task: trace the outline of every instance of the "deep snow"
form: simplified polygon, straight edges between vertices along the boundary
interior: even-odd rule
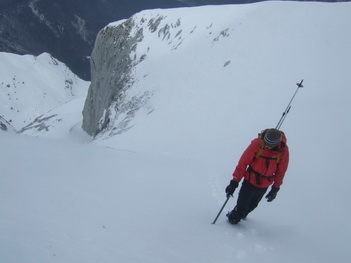
[[[80,128],[82,98],[72,101],[53,111],[64,117],[47,132],[30,133],[40,139],[0,132],[1,173],[0,178],[0,253],[2,261],[9,263],[70,262],[291,262],[348,262],[351,255],[349,247],[350,217],[348,197],[350,180],[347,164],[351,156],[347,141],[350,133],[349,116],[351,111],[349,90],[351,58],[349,29],[351,25],[350,3],[325,4],[313,3],[266,2],[258,4],[171,10],[159,10],[142,13],[146,16],[153,12],[167,14],[169,19],[184,17],[184,26],[193,29],[195,24],[199,30],[198,36],[183,44],[171,52],[155,40],[156,50],[152,49],[148,59],[136,69],[136,77],[140,80],[131,93],[150,88],[156,92],[150,103],[154,110],[150,115],[141,113],[134,119],[134,127],[124,134],[110,138],[102,137],[92,143]],[[263,201],[247,220],[236,226],[228,225],[224,214],[236,204],[232,199],[215,225],[211,223],[225,200],[224,189],[231,178],[231,174],[243,150],[262,128],[275,126],[302,77],[306,88],[299,91],[283,128],[287,135],[291,153],[291,161],[285,182],[275,201],[271,203]],[[212,40],[226,27],[231,34],[211,47]],[[212,31],[206,43],[202,35],[213,21]],[[170,64],[158,65],[166,59]],[[230,59],[230,65],[223,66]]]

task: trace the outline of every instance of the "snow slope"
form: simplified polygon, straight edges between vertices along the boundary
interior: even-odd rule
[[[76,98],[85,97],[89,83],[80,79],[74,74],[62,63],[49,54],[44,53],[36,57],[29,55],[22,56],[8,53],[0,52],[0,70],[1,74],[0,85],[0,114],[7,120],[18,130],[34,121],[34,119],[50,110]]]
[[[165,262],[305,262],[346,262],[349,256],[347,219],[348,213],[343,210],[346,204],[340,203],[343,193],[332,188],[327,192],[329,181],[323,181],[314,188],[290,179],[276,200],[271,204],[264,202],[248,220],[237,226],[228,225],[223,214],[215,225],[211,224],[225,198],[224,190],[230,175],[205,159],[197,160],[153,154],[146,154],[54,141],[10,135],[2,133],[0,138],[2,162],[1,185],[0,253],[4,262]],[[226,210],[233,207],[235,201],[231,199]],[[291,172],[288,176],[300,176]],[[311,205],[318,205],[311,209]]]
[[[176,51],[170,51],[156,40],[145,45],[157,45],[135,72],[140,83],[131,92],[154,90],[154,96],[149,103],[155,110],[149,114],[141,112],[134,119],[134,126],[126,132],[114,137],[104,136],[91,143],[77,124],[82,115],[76,114],[66,123],[53,122],[49,132],[30,133],[41,138],[0,133],[1,172],[0,177],[0,254],[3,261],[8,263],[69,262],[247,262],[292,262],[348,262],[351,255],[349,244],[351,214],[348,210],[350,177],[347,163],[351,156],[346,141],[350,133],[349,116],[351,111],[349,82],[349,72],[351,58],[349,29],[351,25],[351,3],[324,4],[316,3],[265,2],[260,4],[149,11],[138,15],[147,16],[152,12],[161,13],[170,19],[184,17],[183,25],[189,29],[198,23],[198,35],[188,42],[184,41]],[[215,226],[211,224],[225,199],[224,189],[231,178],[231,174],[243,150],[262,128],[275,126],[301,78],[305,79],[305,88],[298,93],[283,128],[287,135],[291,153],[291,161],[285,182],[276,200],[271,203],[263,202],[246,221],[234,226],[227,224],[224,214],[235,206],[235,199],[231,199]],[[49,113],[68,116],[82,106],[82,100],[75,100]],[[227,27],[230,34],[222,38],[211,47],[210,43]],[[212,31],[207,31],[207,43],[202,34],[213,21]],[[169,62],[161,65],[160,60]]]

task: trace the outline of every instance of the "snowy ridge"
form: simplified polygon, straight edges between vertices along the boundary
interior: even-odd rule
[[[22,56],[8,53],[0,53],[0,69],[1,73],[0,88],[0,114],[18,130],[29,124],[41,115],[58,106],[76,98],[85,97],[89,83],[80,79],[74,74],[62,63],[49,54],[44,53],[36,57],[29,55]]]

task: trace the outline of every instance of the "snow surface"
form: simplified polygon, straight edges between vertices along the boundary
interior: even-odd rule
[[[18,55],[0,52],[0,114],[18,130],[34,121],[35,118],[65,103],[77,98],[86,97],[89,82],[79,79],[66,65],[54,58],[49,53],[44,53],[38,56],[26,55]]]
[[[33,133],[37,138],[0,132],[1,171],[0,178],[0,248],[1,262],[11,263],[70,262],[190,262],[280,262],[348,262],[351,255],[349,241],[350,234],[349,187],[351,181],[347,164],[351,156],[347,141],[350,133],[349,117],[351,110],[350,98],[351,38],[349,32],[351,24],[351,3],[324,4],[320,3],[265,2],[251,5],[223,6],[147,11],[137,15],[151,16],[152,12],[167,15],[167,19],[183,19],[183,34],[197,25],[196,38],[186,38],[176,50],[171,51],[157,41],[143,44],[151,46],[148,58],[136,68],[136,77],[139,81],[130,93],[152,89],[155,95],[149,102],[154,109],[151,114],[141,113],[134,118],[134,126],[129,131],[113,137],[102,137],[93,142],[77,125],[81,120],[82,99],[73,100],[53,110],[64,117],[46,133],[41,132]],[[272,203],[262,202],[246,221],[234,226],[227,224],[224,214],[236,204],[234,198],[230,201],[215,225],[211,224],[225,200],[224,190],[241,153],[261,129],[275,126],[296,88],[295,84],[303,78],[305,86],[296,96],[291,110],[282,128],[286,132],[291,152],[291,161],[285,182],[276,200]],[[212,40],[228,27],[229,36],[222,38],[211,46]],[[205,31],[208,41],[203,39]]]

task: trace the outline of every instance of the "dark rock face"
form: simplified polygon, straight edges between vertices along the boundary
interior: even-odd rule
[[[68,65],[69,68],[80,77],[86,80],[90,79],[89,57],[92,51],[97,32],[110,22],[130,17],[133,14],[143,9],[161,7],[160,8],[185,6],[176,0],[85,0],[2,0],[0,4],[0,51],[18,54],[27,54],[38,55],[44,52],[48,52],[61,61]]]
[[[11,123],[2,117],[0,115],[0,131],[3,130],[1,131],[5,131],[8,132],[6,131],[14,132],[16,131],[14,127],[11,124]]]
[[[137,43],[143,39],[142,29],[133,33],[134,22],[132,18],[116,27],[107,27],[99,32],[91,58],[92,80],[84,107],[83,112],[83,123],[82,128],[90,135],[94,136],[106,128],[110,121],[110,117],[109,107],[113,104],[118,104],[123,94],[123,90],[127,89],[133,82],[131,70],[135,64],[130,56],[131,52],[135,50]]]
[[[153,90],[144,90],[132,95],[128,93],[137,80],[135,77],[135,72],[136,66],[147,58],[150,47],[143,51],[138,50],[139,44],[144,40],[145,34],[152,34],[161,41],[169,36],[169,31],[171,27],[175,29],[180,26],[180,19],[174,24],[159,25],[167,16],[157,15],[147,18],[140,15],[135,15],[127,20],[112,24],[100,31],[97,37],[91,59],[92,78],[88,93],[83,110],[83,121],[82,128],[90,135],[94,137],[100,134],[107,134],[110,136],[123,133],[132,127],[131,123],[138,111],[143,107],[149,115],[154,109],[148,103],[153,94]]]

